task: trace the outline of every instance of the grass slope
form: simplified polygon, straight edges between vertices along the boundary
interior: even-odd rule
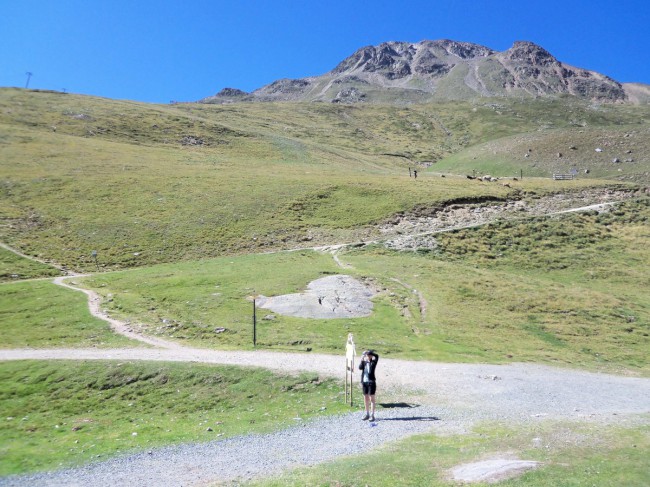
[[[340,385],[331,380],[321,380],[316,374],[293,377],[277,375],[258,369],[185,364],[93,362],[49,362],[23,361],[0,364],[0,475],[37,471],[78,464],[118,454],[168,444],[205,441],[246,433],[271,431],[295,422],[295,417],[308,418],[344,411],[346,407],[339,397]]]
[[[258,293],[269,296],[303,291],[309,282],[325,275],[344,272],[366,280],[382,291],[375,299],[375,311],[370,318],[318,320],[285,317],[259,310],[258,347],[284,350],[338,352],[348,332],[354,332],[360,343],[367,343],[389,355],[430,360],[482,362],[531,361],[647,375],[650,371],[647,357],[650,329],[650,303],[647,294],[650,259],[647,222],[650,216],[647,199],[622,205],[610,213],[567,214],[559,217],[497,223],[477,228],[439,234],[437,250],[428,253],[394,252],[375,245],[338,256],[354,268],[341,270],[330,255],[307,251],[221,258],[193,263],[168,264],[142,269],[94,275],[81,281],[106,296],[104,306],[115,315],[141,324],[147,332],[205,348],[251,348],[252,309],[250,297]]]
[[[594,107],[571,100],[441,103],[406,107],[291,103],[267,104],[204,105],[198,104],[154,105],[63,94],[0,89],[0,184],[0,239],[34,256],[55,261],[74,269],[91,271],[96,266],[90,252],[97,251],[100,268],[112,269],[300,246],[301,242],[328,243],[358,240],[375,234],[374,224],[410,208],[462,198],[505,197],[509,191],[501,186],[472,184],[459,178],[419,178],[417,186],[407,176],[407,167],[438,161],[473,145],[516,134],[574,129],[577,120],[586,127],[637,127],[639,135],[648,124],[648,107],[616,106]],[[458,163],[439,166],[447,172],[465,172],[470,168]],[[470,169],[482,171],[495,162],[481,157]],[[529,190],[547,191],[548,184],[529,181]],[[649,162],[639,155],[634,166],[642,172]],[[506,173],[516,172],[516,165],[501,157],[497,163],[511,166]],[[647,143],[639,136],[637,142],[640,155]]]
[[[209,348],[251,348],[250,295],[298,292],[316,277],[341,272],[330,256],[310,251],[261,255],[239,254],[376,237],[374,224],[400,212],[461,199],[504,198],[517,192],[556,192],[558,183],[529,177],[574,168],[591,170],[585,177],[615,178],[648,183],[648,106],[593,106],[571,100],[507,100],[403,106],[349,106],[324,104],[152,105],[61,94],[0,89],[0,239],[28,253],[75,269],[96,270],[90,251],[96,250],[101,269],[136,269],[93,275],[82,282],[100,291],[111,314],[138,322],[151,334]],[[258,333],[259,347],[283,350],[339,351],[349,330],[388,356],[470,362],[534,361],[648,376],[647,354],[650,317],[647,204],[637,202],[605,215],[591,214],[499,224],[440,235],[436,252],[396,254],[377,246],[339,256],[355,268],[344,271],[371,282],[381,290],[371,318],[350,320],[260,319]],[[265,372],[195,365],[21,362],[0,364],[1,473],[22,472],[84,462],[121,451],[281,427],[292,417],[337,411],[338,388],[315,377],[283,378]],[[524,448],[538,431],[501,431],[495,427],[470,437],[441,439],[428,436],[403,442],[368,458],[346,460],[296,476],[298,484],[363,484],[377,463],[390,466],[386,485],[448,485],[443,471],[461,460],[472,460],[496,449],[523,449],[527,457],[550,461],[550,465],[510,485],[539,485],[544,483],[646,485],[647,430],[606,432],[607,442],[541,451]],[[0,324],[4,346],[129,346],[128,340],[112,335],[105,324],[88,316],[85,297],[42,280],[0,284]],[[53,270],[2,252],[3,280],[52,276]],[[515,175],[523,169],[528,177],[511,188],[448,177],[436,177],[436,173]],[[435,162],[416,182],[407,176],[407,166],[423,168]],[[562,182],[562,188],[577,188],[603,181]],[[608,163],[621,152],[634,162]],[[258,383],[272,384],[268,395],[260,396]],[[631,434],[639,450],[620,440]],[[263,403],[270,416],[259,415]],[[603,153],[590,152],[602,144]]]
[[[346,258],[359,272],[398,277],[409,289],[417,289],[425,298],[428,310],[427,317],[413,320],[413,345],[407,354],[441,360],[453,359],[534,361],[615,371],[621,368],[647,375],[650,371],[646,352],[650,343],[650,302],[646,293],[650,263],[648,220],[650,213],[647,199],[639,203],[627,204],[608,214],[576,214],[517,223],[505,222],[440,235],[438,250],[424,254],[396,254],[379,248],[372,252],[359,252]],[[432,337],[457,348],[451,356],[441,354],[442,346],[425,345]],[[410,306],[417,318],[417,309],[411,298]]]
[[[60,270],[45,264],[32,260],[24,258],[12,252],[0,247],[0,282],[9,282],[19,280],[49,277],[55,277],[63,274]]]
[[[87,299],[84,294],[63,288],[45,280],[35,280],[22,282],[8,283],[0,285],[0,342],[3,348],[103,347],[128,347],[139,346],[138,343],[113,333],[109,324],[92,316],[89,311]]]

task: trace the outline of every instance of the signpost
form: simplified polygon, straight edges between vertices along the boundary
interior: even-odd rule
[[[348,398],[348,381],[349,383],[349,403],[351,407],[353,404],[353,396],[352,392],[353,388],[353,381],[354,363],[356,351],[353,334],[349,332],[346,347],[346,364],[345,387],[345,400],[347,404]]]

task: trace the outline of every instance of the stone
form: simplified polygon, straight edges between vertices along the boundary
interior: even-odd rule
[[[461,465],[452,469],[452,476],[455,481],[468,482],[481,482],[494,483],[513,478],[538,467],[541,463],[534,461],[526,461],[515,459],[509,459],[500,458]]]

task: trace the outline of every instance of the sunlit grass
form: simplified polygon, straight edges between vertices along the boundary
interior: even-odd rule
[[[369,451],[370,444],[360,448],[359,454],[312,467],[303,467],[270,479],[246,483],[251,486],[352,486],[373,485],[379,481],[382,486],[413,486],[452,487],[458,485],[451,474],[454,467],[494,458],[517,459],[540,462],[537,468],[508,480],[501,480],[499,484],[516,487],[561,486],[584,487],[593,485],[643,487],[650,481],[647,452],[650,447],[650,431],[647,425],[636,428],[597,425],[592,423],[578,424],[567,424],[559,422],[545,422],[528,428],[498,425],[487,425],[476,428],[472,433],[460,436],[419,435]],[[488,485],[483,481],[476,485]]]
[[[0,475],[43,470],[78,464],[118,454],[169,444],[208,441],[246,433],[271,431],[295,423],[293,418],[300,417],[306,420],[317,416],[344,411],[346,407],[339,397],[340,385],[331,380],[321,380],[316,373],[297,376],[281,376],[260,369],[190,364],[162,363],[73,362],[67,361],[47,362],[23,361],[0,363]]]
[[[92,316],[89,311],[87,298],[84,294],[58,286],[46,280],[0,284],[0,343],[2,348],[25,348],[102,347],[138,347],[138,343],[115,334],[108,323]]]

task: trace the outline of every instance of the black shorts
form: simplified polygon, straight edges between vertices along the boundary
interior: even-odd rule
[[[366,395],[375,395],[376,391],[376,382],[369,382],[367,383],[362,383],[363,394]]]

